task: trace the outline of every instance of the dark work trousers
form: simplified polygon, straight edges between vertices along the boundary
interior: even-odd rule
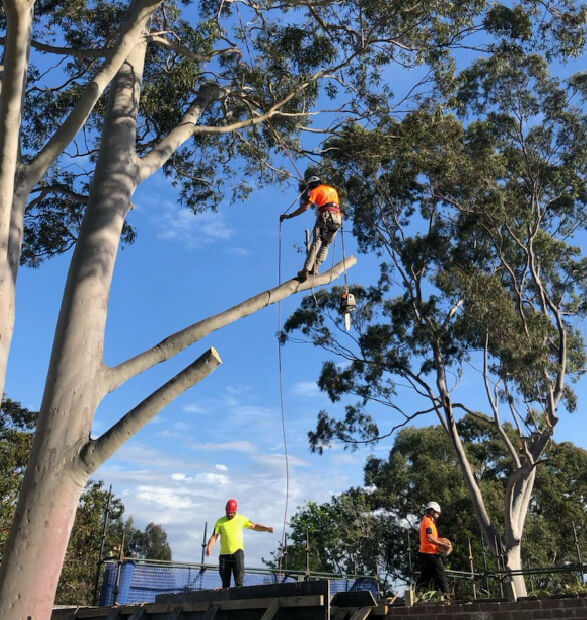
[[[232,554],[219,555],[219,571],[221,578],[223,588],[230,588],[231,574],[234,575],[235,586],[239,587],[243,585],[243,581],[245,572],[244,559],[244,551],[241,549]]]
[[[424,587],[428,588],[431,581],[434,582],[435,589],[441,591],[447,595],[449,591],[448,584],[441,557],[437,554],[426,553],[418,552],[418,554],[421,570],[421,574],[416,584],[416,588]]]

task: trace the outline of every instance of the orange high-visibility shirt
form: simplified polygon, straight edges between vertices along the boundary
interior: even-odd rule
[[[423,553],[438,554],[438,546],[427,541],[427,530],[430,529],[432,537],[438,540],[438,530],[435,521],[428,515],[423,518],[420,528],[420,543],[419,552]]]
[[[309,201],[316,205],[319,208],[328,203],[336,203],[336,205],[340,205],[339,195],[336,189],[326,184],[321,184],[311,190],[309,197]]]

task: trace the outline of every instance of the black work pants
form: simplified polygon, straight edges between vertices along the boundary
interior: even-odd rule
[[[235,586],[239,587],[243,585],[245,571],[244,562],[244,551],[241,548],[232,554],[219,555],[219,571],[221,578],[223,588],[230,588],[231,574],[234,575]]]
[[[447,595],[449,591],[448,584],[441,557],[437,554],[425,553],[419,552],[418,555],[420,564],[421,572],[420,576],[416,584],[417,589],[421,587],[428,588],[431,581],[434,583],[434,589],[442,592]]]

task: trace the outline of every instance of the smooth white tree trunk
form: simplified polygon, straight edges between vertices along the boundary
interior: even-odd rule
[[[498,531],[490,518],[485,506],[483,495],[467,456],[458,431],[444,375],[444,367],[439,356],[437,356],[437,384],[442,395],[443,409],[436,409],[441,422],[451,441],[469,493],[483,537],[494,556],[503,555],[506,577],[512,581],[517,596],[526,596],[527,592],[524,576],[519,574],[511,574],[522,570],[521,541],[535,479],[535,465],[543,449],[543,443],[536,444],[534,454],[529,450],[525,457],[530,461],[524,465],[504,431],[503,434],[504,445],[508,451],[516,468],[509,476],[505,497],[503,519],[504,537],[499,536]],[[487,417],[486,422],[495,426],[501,433],[503,429],[499,423],[499,416],[494,419]]]
[[[505,550],[505,562],[506,574],[509,574],[508,578],[510,579],[514,587],[516,597],[527,597],[527,591],[524,576],[516,573],[522,569],[521,548],[521,544],[518,543],[513,546]]]
[[[0,97],[0,397],[4,392],[5,379],[15,320],[15,291],[20,259],[24,225],[24,210],[31,190],[41,179],[51,165],[73,139],[83,125],[94,106],[136,42],[161,0],[134,0],[130,2],[126,18],[120,29],[120,35],[101,68],[87,86],[69,115],[39,153],[26,166],[19,162],[19,141],[22,105],[30,45],[34,0],[5,0],[3,4],[6,16],[7,30],[5,40]]]
[[[0,398],[4,392],[5,378],[11,341],[14,327],[15,299],[15,270],[10,261],[11,218],[19,149],[19,138],[21,122],[21,111],[27,70],[34,2],[21,0],[19,1],[3,2],[7,27],[4,50],[0,104]]]
[[[137,78],[131,74],[131,68],[127,64],[115,80],[90,199],[70,267],[56,331],[47,379],[31,456],[28,463],[14,523],[7,545],[0,574],[0,618],[48,618],[72,527],[79,498],[90,472],[85,468],[79,452],[88,441],[95,412],[105,393],[103,343],[111,279],[123,224],[134,188],[134,163],[132,159],[134,140],[134,124],[127,121],[135,115],[138,98],[134,96],[140,85],[141,65]]]

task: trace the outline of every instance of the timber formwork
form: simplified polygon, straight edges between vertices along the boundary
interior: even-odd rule
[[[159,595],[154,603],[100,607],[84,607],[53,610],[52,620],[80,620],[84,619],[105,620],[362,620],[385,616],[388,612],[388,605],[378,605],[370,592],[364,591],[338,593],[331,597],[327,580],[245,587],[214,591],[202,591]]]

